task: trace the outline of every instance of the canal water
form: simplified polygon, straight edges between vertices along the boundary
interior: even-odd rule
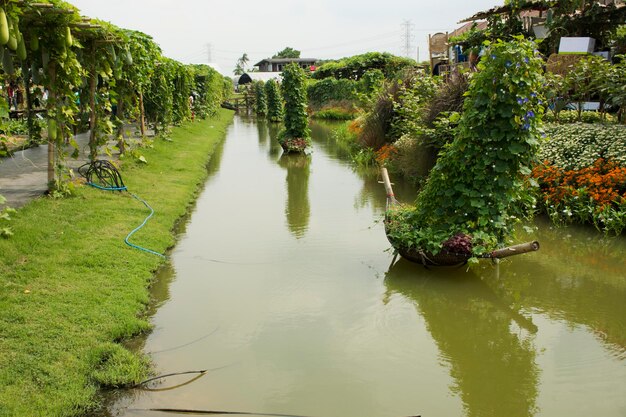
[[[277,128],[237,117],[225,141],[211,161],[209,179],[154,290],[153,332],[138,346],[154,360],[157,374],[210,370],[165,378],[121,395],[109,411],[112,416],[178,415],[148,410],[158,408],[283,414],[320,417],[487,416],[625,416],[626,412],[626,239],[605,239],[591,229],[555,228],[539,221],[533,237],[541,241],[541,251],[506,260],[497,266],[487,262],[474,269],[429,269],[401,260],[393,264],[381,222],[385,205],[385,193],[375,173],[356,170],[332,138],[330,126],[313,125],[314,145],[310,156],[285,156],[276,141]],[[398,198],[407,202],[415,197],[411,187],[396,183]]]

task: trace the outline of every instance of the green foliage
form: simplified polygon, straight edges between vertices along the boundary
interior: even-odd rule
[[[540,161],[545,161],[562,169],[569,170],[577,170],[591,166],[600,158],[612,161],[626,167],[626,126],[620,125],[612,125],[577,123],[556,125],[547,125],[545,130],[548,140],[542,144],[539,154]]]
[[[408,73],[401,84],[399,82],[399,90],[394,96],[394,115],[389,133],[392,138],[396,139],[406,134],[416,137],[422,136],[424,133],[425,123],[424,119],[427,114],[426,110],[428,106],[432,101],[440,84],[440,79],[432,77],[422,72],[416,72],[412,73]]]
[[[309,80],[307,87],[307,92],[310,106],[315,109],[319,109],[325,107],[336,107],[340,103],[352,103],[349,107],[359,106],[362,107],[367,107],[371,106],[370,100],[378,94],[384,83],[384,73],[378,69],[371,69],[366,71],[359,81],[344,78],[338,79],[330,77],[319,80]]]
[[[472,79],[454,141],[443,149],[422,191],[418,196],[414,209],[391,213],[390,237],[397,246],[420,248],[433,253],[439,253],[443,242],[458,233],[463,233],[472,237],[474,254],[478,255],[503,244],[510,233],[526,197],[523,185],[524,176],[528,175],[538,144],[538,130],[543,110],[539,104],[538,94],[542,88],[542,61],[536,52],[534,43],[519,38],[512,42],[496,42],[488,45],[488,54],[479,64],[479,70]]]
[[[267,98],[267,117],[270,122],[278,123],[282,121],[283,115],[283,106],[282,99],[279,88],[278,83],[272,79],[265,83],[265,90]]]
[[[347,101],[355,101],[359,99],[358,92],[359,84],[356,80],[327,78],[326,78],[318,81],[312,80],[307,87],[307,94],[310,105],[315,108],[320,108],[332,102]]]
[[[235,75],[241,75],[245,73],[246,71],[246,66],[249,61],[249,57],[248,57],[247,53],[245,53],[237,60],[235,69],[233,71]]]
[[[265,86],[263,81],[259,81],[254,83],[256,114],[262,116],[266,115],[268,110],[267,102],[267,98],[265,90]]]
[[[371,52],[364,54],[355,56],[336,61],[329,62],[322,65],[313,73],[313,78],[320,80],[325,78],[332,77],[339,79],[344,79],[359,80],[370,70],[376,69],[381,71],[385,77],[389,78],[401,70],[408,68],[412,68],[416,66],[416,62],[410,58],[398,57],[388,53]]]
[[[597,111],[584,111],[579,115],[579,112],[575,110],[561,110],[558,114],[558,120],[557,120],[553,111],[547,112],[544,117],[544,122],[565,124],[572,123],[580,123],[578,121],[579,117],[582,123],[588,124],[601,123],[609,124],[616,123],[617,119],[614,115],[605,113],[603,114]],[[547,90],[546,93],[550,93]]]
[[[226,99],[223,88],[224,77],[215,70],[207,65],[200,64],[188,66],[191,70],[194,78],[194,87],[193,92],[194,98],[193,105],[193,109],[196,115],[202,119],[215,115],[220,107],[221,103]]]
[[[9,224],[11,220],[11,216],[17,212],[10,207],[6,207],[0,210],[0,238],[7,238],[12,236],[13,232]],[[0,205],[6,204],[6,199],[0,193]]]
[[[377,94],[370,109],[365,115],[359,135],[359,142],[364,147],[369,147],[377,150],[386,143],[391,143],[398,139],[403,133],[400,128],[403,122],[412,123],[414,117],[420,117],[417,110],[414,114],[408,110],[403,115],[397,112],[402,110],[401,97],[406,96],[408,102],[410,95],[419,101],[419,91],[429,89],[434,90],[435,81],[425,76],[423,72],[407,69],[398,73],[396,78],[388,79]],[[399,117],[404,122],[396,121]],[[396,128],[392,129],[395,123]]]
[[[281,137],[282,140],[295,139],[303,139],[308,145],[310,141],[310,131],[308,127],[307,100],[307,93],[305,85],[306,75],[303,69],[299,67],[296,63],[291,63],[286,65],[282,74],[283,79],[282,86],[282,92],[285,105],[284,118],[285,130]]]
[[[351,120],[355,118],[356,114],[354,110],[347,110],[341,107],[326,107],[316,112],[311,116],[316,119],[329,120]]]
[[[301,52],[290,47],[287,47],[273,55],[272,58],[300,58]]]
[[[596,48],[602,50],[609,47],[618,27],[624,24],[626,17],[626,10],[622,7],[616,7],[615,2],[606,3],[595,0],[562,0],[553,4],[547,22],[547,26],[549,30],[549,37],[542,42],[541,46],[544,51],[548,55],[557,51],[561,36],[578,37],[590,37],[596,39]]]
[[[477,51],[482,47],[484,41],[487,40],[488,33],[487,30],[481,30],[477,28],[476,22],[474,22],[471,28],[467,31],[458,36],[454,37],[450,37],[448,41],[451,45],[461,45],[464,51],[468,51],[472,50]]]

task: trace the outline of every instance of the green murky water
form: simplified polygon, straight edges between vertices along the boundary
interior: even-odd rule
[[[154,292],[158,302],[153,316],[154,332],[145,340],[144,351],[150,353],[160,374],[206,369],[212,369],[195,380],[193,374],[168,378],[119,398],[110,413],[123,416],[174,415],[144,410],[154,408],[238,411],[336,417],[467,416],[626,416],[626,239],[605,240],[589,229],[554,229],[542,222],[535,237],[542,243],[541,251],[510,259],[496,267],[488,262],[469,272],[464,269],[428,270],[401,260],[390,267],[392,256],[380,220],[385,206],[385,193],[376,176],[356,172],[321,124],[313,126],[315,145],[311,156],[283,156],[274,138],[277,130],[239,118],[230,129],[227,140],[211,162],[209,181]],[[411,188],[398,183],[394,186],[399,199],[409,201],[413,198]]]

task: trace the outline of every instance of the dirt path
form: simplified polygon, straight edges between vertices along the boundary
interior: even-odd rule
[[[0,159],[0,192],[7,200],[6,205],[15,208],[21,207],[30,201],[43,195],[47,189],[47,144],[16,152],[12,156]],[[76,140],[79,146],[80,153],[78,159],[68,158],[66,163],[71,168],[75,169],[87,162],[89,150],[88,145],[89,132],[76,135]],[[100,159],[111,159],[107,154],[101,154]],[[118,155],[114,154],[112,159],[117,159]],[[68,148],[70,154],[73,149]]]

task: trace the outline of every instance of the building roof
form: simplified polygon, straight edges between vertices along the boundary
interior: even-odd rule
[[[474,22],[468,22],[464,24],[460,27],[456,29],[448,35],[449,38],[453,38],[458,36],[468,31],[473,27],[474,23],[476,23],[476,29],[479,30],[483,30],[487,28],[487,21],[478,21]]]
[[[261,81],[266,82],[272,79],[280,79],[282,72],[246,72],[240,76],[234,77],[236,82],[239,83],[239,80],[246,75],[253,81]]]
[[[294,62],[303,63],[317,62],[318,59],[314,58],[267,58],[260,61],[253,66],[258,66],[265,62],[267,63],[274,64],[272,63],[282,64]]]

